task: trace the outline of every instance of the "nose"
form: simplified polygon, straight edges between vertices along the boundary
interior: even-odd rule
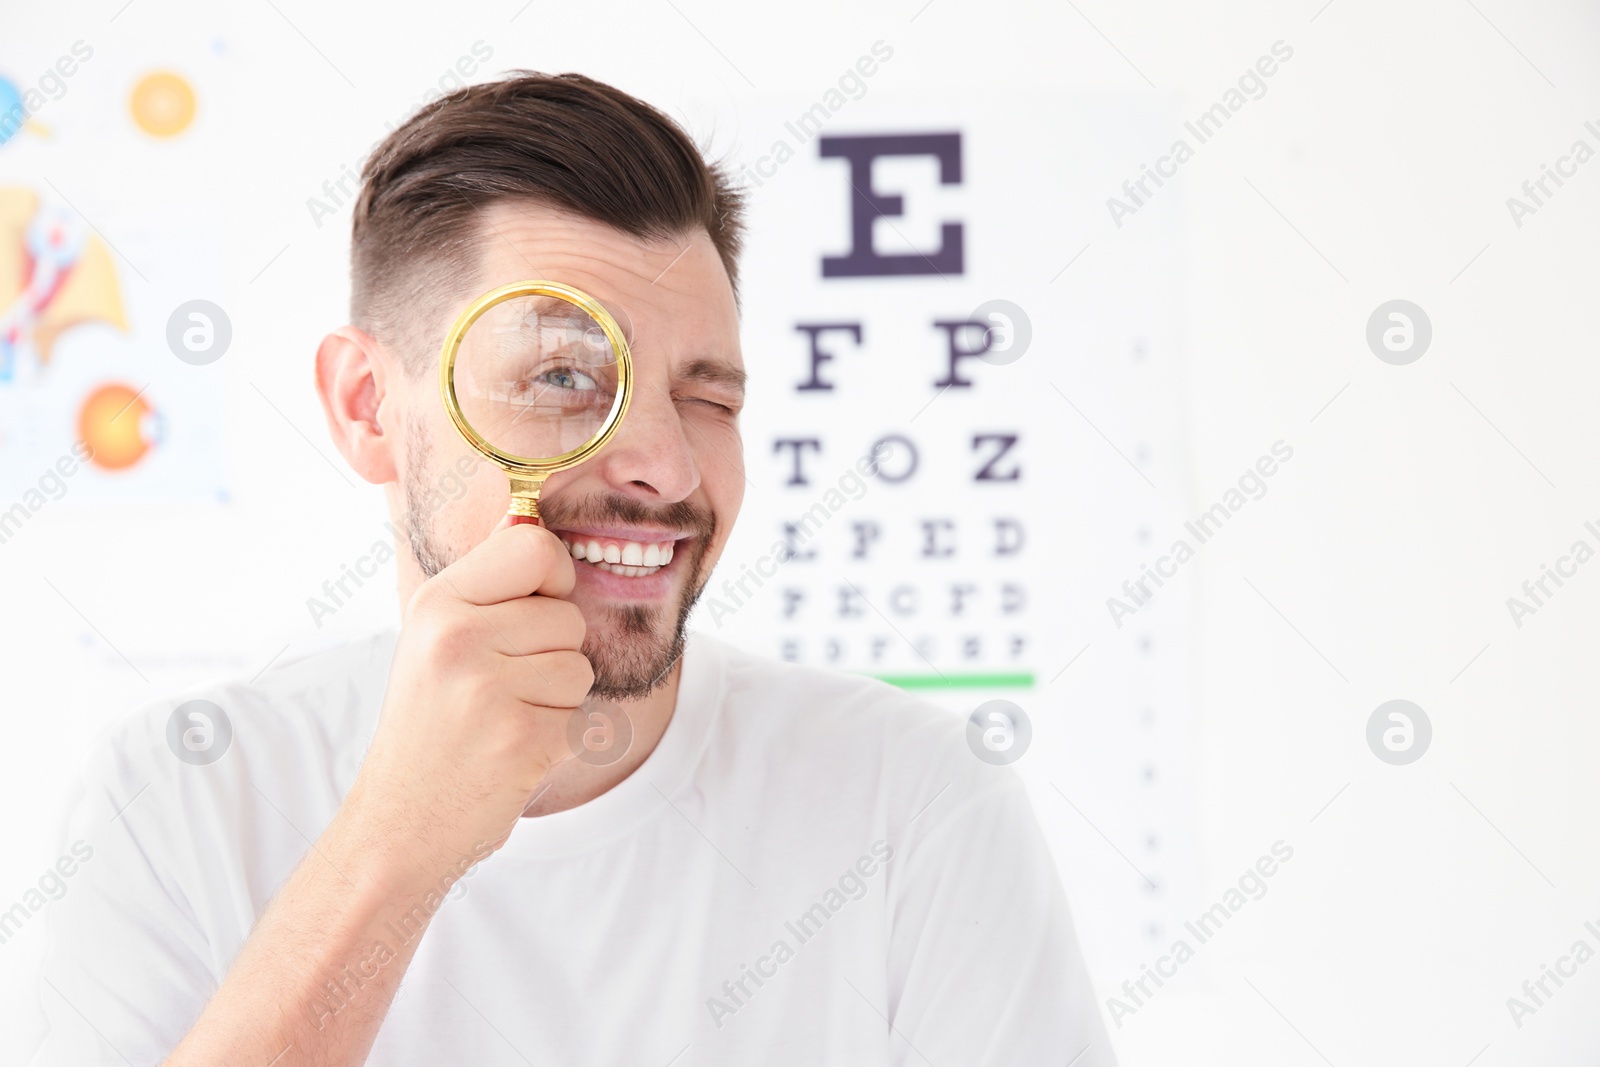
[[[627,411],[618,430],[596,458],[600,473],[612,489],[643,502],[665,504],[680,502],[690,496],[701,484],[700,470],[684,424],[667,389],[658,383],[636,379]]]

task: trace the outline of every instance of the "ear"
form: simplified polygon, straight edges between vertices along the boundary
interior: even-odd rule
[[[403,445],[397,399],[386,387],[397,368],[386,351],[369,333],[352,326],[344,326],[327,335],[319,345],[315,362],[316,384],[333,442],[353,469],[368,482],[378,484],[394,482],[399,475],[395,450]],[[380,413],[392,425],[384,426]]]

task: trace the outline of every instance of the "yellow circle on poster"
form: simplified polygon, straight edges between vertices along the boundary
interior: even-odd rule
[[[195,115],[197,105],[195,92],[189,82],[180,75],[169,71],[157,71],[142,78],[135,84],[130,99],[130,107],[135,123],[148,134],[158,137],[171,137],[182,133],[191,123]]]
[[[155,410],[132,387],[119,383],[109,383],[96,388],[84,401],[78,417],[78,437],[91,449],[91,462],[102,469],[112,471],[124,470],[139,462],[155,443],[149,421]]]

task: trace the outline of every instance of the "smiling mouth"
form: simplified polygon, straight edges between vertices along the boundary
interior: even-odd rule
[[[624,577],[646,577],[657,573],[671,563],[676,543],[675,539],[639,541],[611,537],[552,531],[557,534],[573,559]]]

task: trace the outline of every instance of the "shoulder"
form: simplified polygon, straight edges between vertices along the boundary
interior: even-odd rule
[[[136,916],[152,937],[193,938],[191,948],[213,976],[220,976],[253,921],[336,811],[360,764],[382,697],[396,631],[385,631],[314,649],[288,647],[267,670],[252,678],[210,681],[150,702],[110,723],[91,744],[62,804],[63,828],[79,860],[95,857],[77,881],[97,887],[75,889],[68,914],[85,931],[110,939],[129,932],[128,916]]]
[[[381,703],[397,631],[389,629],[333,643],[289,647],[257,677],[216,680],[186,688],[143,705],[113,721],[95,740],[84,760],[81,777],[89,803],[148,807],[201,805],[219,813],[246,808],[240,798],[257,790],[274,801],[309,783],[340,795],[358,769]]]

